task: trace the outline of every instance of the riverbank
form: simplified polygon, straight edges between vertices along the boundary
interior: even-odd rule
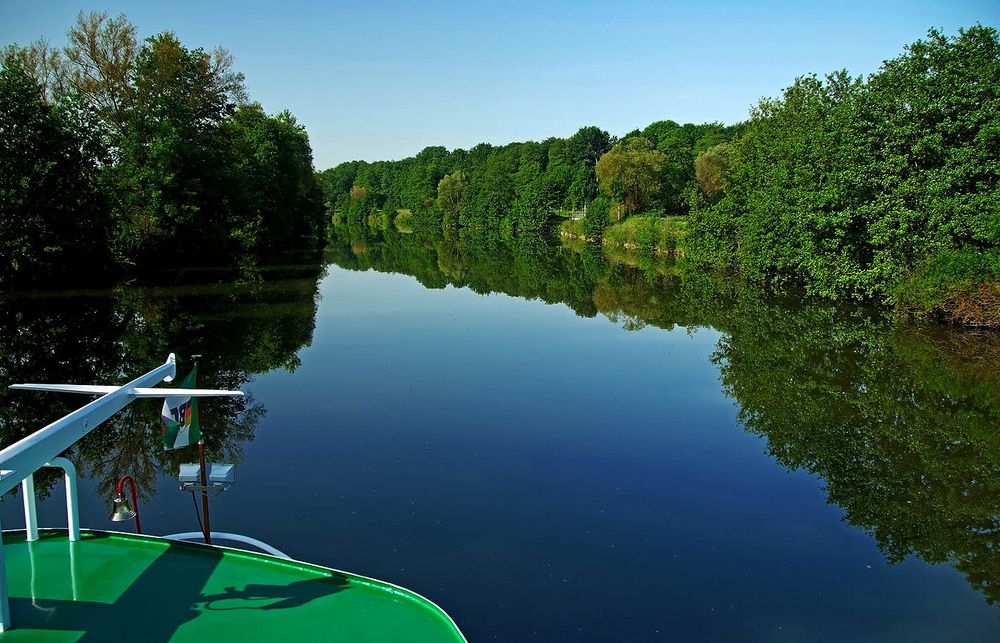
[[[649,252],[661,256],[681,258],[686,256],[684,241],[687,235],[687,221],[685,217],[634,216],[604,228],[602,237],[588,236],[583,220],[569,220],[559,223],[559,237],[594,243],[599,243],[604,246],[632,251]]]

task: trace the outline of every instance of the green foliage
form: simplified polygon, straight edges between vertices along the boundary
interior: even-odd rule
[[[619,223],[613,224],[604,231],[603,239],[606,244],[627,248],[654,251],[671,254],[679,252],[684,253],[682,248],[687,229],[687,220],[682,217],[661,217],[654,215],[633,216]]]
[[[42,99],[43,91],[15,56],[7,56],[0,71],[0,254],[4,259],[0,267],[0,284],[9,289],[40,278],[70,281],[83,277],[82,268],[88,267],[91,276],[108,266],[107,239],[110,227],[105,205],[96,186],[100,149],[77,132],[77,120],[69,105],[58,107],[46,104]]]
[[[582,163],[574,173],[572,181],[569,186],[566,193],[565,204],[568,209],[574,210],[581,209],[593,199],[597,196],[598,192],[596,173],[594,169]]]
[[[396,230],[401,233],[408,234],[413,232],[413,214],[411,210],[407,209],[399,209],[393,221],[393,223]]]
[[[586,215],[583,220],[582,229],[585,236],[591,239],[600,239],[603,235],[605,229],[610,223],[611,209],[612,205],[610,200],[606,197],[602,195],[593,199],[588,206]]]
[[[898,310],[922,317],[934,317],[971,326],[987,326],[1000,327],[1000,248],[982,250],[967,246],[959,249],[940,251],[917,266],[913,272],[895,286],[892,296]]]
[[[213,82],[207,52],[185,48],[170,32],[151,37],[136,56],[134,84],[130,87],[135,108],[129,111],[123,136],[118,141],[118,159],[103,175],[105,187],[112,198],[114,218],[118,228],[116,240],[124,259],[144,263],[160,260],[166,252],[191,260],[211,247],[219,249],[219,240],[227,237],[219,212],[225,212],[228,181],[226,147],[222,124],[233,109],[226,92]],[[176,240],[189,236],[189,243],[177,244]]]
[[[810,293],[832,298],[846,297],[885,300],[902,295],[896,283],[931,256],[962,247],[985,249],[1000,246],[1000,43],[995,29],[976,25],[951,38],[934,31],[864,81],[840,71],[821,80],[813,76],[800,77],[779,99],[762,101],[730,153],[728,167],[723,173],[721,198],[705,201],[692,218],[691,254],[700,263],[738,270],[755,281],[774,285],[801,284]]]
[[[497,228],[505,221],[509,222],[509,214],[516,194],[513,179],[518,163],[518,149],[500,148],[488,157],[485,164],[473,170],[467,192],[467,198],[461,213],[461,221],[463,225],[482,226]]]
[[[573,165],[585,165],[592,168],[599,158],[610,149],[613,143],[612,137],[606,132],[595,126],[588,126],[580,129],[567,141],[568,155],[568,162]]]
[[[317,246],[325,236],[326,219],[322,205],[322,194],[313,172],[310,147],[306,131],[287,110],[273,117],[266,114],[259,104],[239,106],[233,117],[225,122],[225,138],[230,141],[230,171],[236,188],[234,196],[239,206],[231,209],[231,220],[228,225],[230,238],[237,242],[240,249],[255,252],[273,249],[306,249]]]
[[[548,185],[538,163],[533,161],[524,164],[514,176],[513,181],[517,195],[511,208],[511,214],[518,223],[518,228],[524,230],[538,230],[543,226],[551,210],[547,192]]]
[[[642,137],[634,137],[617,144],[599,159],[596,168],[599,185],[602,192],[615,200],[622,210],[615,215],[634,213],[650,202],[658,198],[662,185],[660,174],[666,159],[665,155],[654,148],[653,144],[647,139]]]
[[[723,175],[728,167],[730,154],[732,147],[730,143],[721,143],[706,150],[697,156],[695,160],[695,175],[699,186],[706,195],[714,195],[720,193],[723,188]]]
[[[577,240],[586,235],[585,230],[584,219],[568,219],[559,223],[560,234]]]
[[[19,269],[72,264],[75,245],[87,244],[89,257],[98,258],[108,248],[122,267],[206,261],[243,261],[246,256],[294,246],[314,246],[324,240],[325,221],[320,184],[314,174],[308,136],[288,112],[268,117],[258,105],[247,104],[242,75],[231,70],[232,57],[221,47],[211,52],[185,47],[171,32],[160,33],[138,45],[134,27],[123,16],[113,19],[102,13],[80,14],[62,53],[39,42],[25,48],[9,47],[3,73],[10,75],[15,68],[35,79],[33,108],[11,109],[3,123],[20,135],[46,138],[49,150],[13,137],[9,142],[35,148],[22,150],[33,163],[42,161],[30,154],[48,154],[46,175],[28,183],[20,176],[20,193],[4,200],[11,213],[0,229],[0,237],[20,238],[22,256],[11,255]],[[17,228],[33,219],[30,191],[32,183],[60,202],[46,209],[61,222],[56,226],[37,225],[38,234],[53,238],[29,242]],[[25,106],[24,81],[5,85],[2,100]],[[13,180],[19,172],[39,172],[28,165],[4,175]],[[65,149],[62,160],[52,156],[58,146]],[[49,122],[47,134],[39,127],[42,120]]]
[[[606,181],[605,193],[617,198],[616,214],[620,217],[639,208],[674,213],[686,213],[689,194],[695,189],[694,156],[711,145],[727,140],[736,129],[717,124],[681,125],[667,121],[654,124],[614,147],[615,140],[606,132],[594,126],[584,127],[567,139],[550,138],[540,142],[528,141],[499,146],[480,144],[469,150],[458,149],[450,152],[440,147],[428,148],[414,157],[393,161],[343,163],[317,174],[328,210],[340,217],[363,222],[376,210],[410,208],[423,226],[438,223],[448,230],[459,226],[501,230],[509,236],[545,228],[550,218],[563,210],[580,211],[599,195],[597,164],[615,173]],[[352,194],[354,188],[364,188],[365,192]]]
[[[341,164],[317,174],[327,208],[354,221],[365,221],[375,210],[407,208],[411,210],[419,226],[438,224],[449,230],[460,226],[499,230],[511,235],[542,229],[553,213],[564,207],[581,208],[596,194],[595,162],[610,146],[611,136],[596,127],[585,127],[568,139],[551,138],[541,142],[528,141],[497,147],[483,143],[468,150],[458,149],[450,152],[440,147],[427,148],[417,156],[397,161],[369,163],[357,161]]]
[[[458,215],[461,210],[467,181],[463,172],[459,170],[444,176],[437,186],[437,207],[443,212],[443,224],[447,227],[455,227],[458,223]]]

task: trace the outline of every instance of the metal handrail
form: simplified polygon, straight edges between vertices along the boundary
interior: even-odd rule
[[[64,472],[64,478],[66,486],[66,499],[68,536],[70,541],[78,541],[80,536],[77,483],[77,471],[75,465],[68,459],[61,457],[56,457],[42,466],[61,468]],[[38,540],[38,530],[37,513],[33,474],[30,474],[21,481],[24,508],[26,537],[28,541]]]

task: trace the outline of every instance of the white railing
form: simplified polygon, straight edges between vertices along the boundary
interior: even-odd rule
[[[49,467],[55,467],[63,469],[66,488],[66,500],[68,537],[69,541],[78,541],[80,536],[77,483],[77,472],[74,464],[66,458],[58,457],[42,466]],[[21,481],[24,508],[26,539],[31,542],[38,539],[38,526],[33,474],[30,474]]]

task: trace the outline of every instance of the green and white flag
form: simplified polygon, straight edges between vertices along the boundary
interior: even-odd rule
[[[175,449],[195,444],[201,439],[198,417],[197,399],[189,396],[173,396],[164,398],[164,403],[161,413],[161,438],[167,449]],[[180,384],[178,388],[195,388],[197,364]]]

